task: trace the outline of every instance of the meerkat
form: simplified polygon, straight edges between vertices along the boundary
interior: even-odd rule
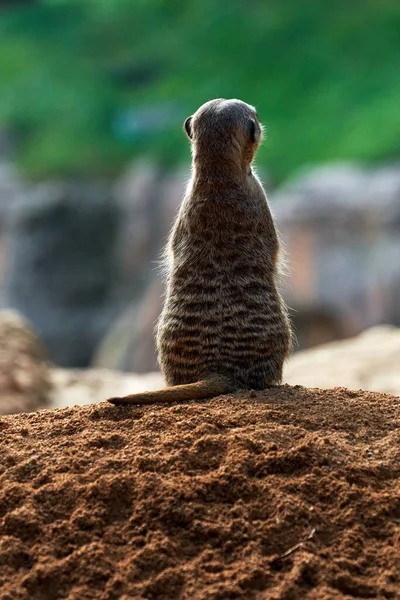
[[[204,104],[184,122],[184,128],[191,142],[192,156],[192,175],[171,232],[165,255],[166,281],[165,301],[157,326],[156,340],[160,367],[168,388],[109,399],[115,405],[156,403],[209,398],[241,390],[259,390],[281,383],[283,365],[291,349],[291,329],[286,307],[277,287],[279,271],[279,239],[263,188],[251,165],[264,134],[255,108],[237,99],[215,99]]]

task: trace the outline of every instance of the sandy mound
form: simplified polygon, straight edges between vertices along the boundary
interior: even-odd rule
[[[118,408],[105,404],[0,417],[1,472],[0,477],[0,599],[5,600],[54,600],[62,598],[77,600],[158,599],[274,599],[399,598],[400,580],[400,432],[399,427],[400,399],[376,393],[340,389],[325,391],[286,386],[248,396],[227,396],[207,402],[140,408]]]

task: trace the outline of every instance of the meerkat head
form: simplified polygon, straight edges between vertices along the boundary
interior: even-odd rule
[[[235,159],[248,164],[251,163],[260,144],[263,136],[263,128],[258,119],[257,111],[254,107],[236,99],[215,99],[204,104],[191,116],[184,121],[184,129],[191,142],[194,155],[199,154],[213,156],[214,160]]]

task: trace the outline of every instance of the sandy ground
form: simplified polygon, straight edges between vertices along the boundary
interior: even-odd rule
[[[100,404],[0,417],[0,600],[54,600],[203,599],[321,600],[365,598],[400,598],[400,398],[377,393],[349,391],[345,389],[319,390],[285,386],[253,395],[220,397],[206,402],[136,408]]]

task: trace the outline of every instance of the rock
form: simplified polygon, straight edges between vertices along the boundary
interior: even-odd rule
[[[43,349],[35,334],[26,320],[20,315],[12,311],[0,311],[0,414],[7,414],[33,411],[49,406],[51,386],[49,372],[45,361]]]
[[[117,253],[121,284],[129,298],[137,299],[149,281],[151,274],[150,270],[151,260],[158,256],[161,241],[157,238],[158,226],[156,222],[158,219],[160,183],[162,174],[160,170],[153,162],[146,160],[133,163],[122,175],[115,185],[115,197],[118,203],[121,217],[117,243]]]
[[[6,248],[8,256],[4,287],[4,302],[7,307],[15,308],[27,317],[35,328],[46,349],[49,359],[62,366],[85,366],[89,364],[94,349],[105,333],[118,310],[114,297],[116,270],[114,251],[119,215],[109,187],[99,183],[66,182],[42,184],[38,185],[12,206]]]
[[[162,249],[184,192],[185,181],[189,168],[181,169],[171,172],[165,170],[148,160],[144,160],[133,163],[121,177],[115,185],[115,195],[120,209],[121,223],[118,238],[118,256],[124,284],[127,288],[132,300],[137,300],[139,295],[154,278],[154,265],[159,262]]]
[[[179,169],[171,173],[162,170],[152,163],[143,161],[130,168],[120,180],[116,189],[116,195],[119,199],[122,217],[122,226],[118,245],[124,280],[127,291],[125,297],[127,305],[115,321],[97,348],[91,364],[94,367],[116,369],[130,372],[143,373],[158,369],[154,337],[154,328],[162,307],[163,285],[158,267],[166,240],[184,193],[185,181],[189,173],[189,168]]]
[[[353,164],[339,164],[313,169],[291,180],[271,196],[271,203],[287,253],[288,275],[284,280],[283,293],[288,303],[293,309],[293,320],[301,348],[355,335],[367,328],[382,323],[400,324],[400,306],[398,302],[400,285],[400,166],[384,167],[368,170]]]
[[[161,278],[157,278],[150,284],[140,303],[133,304],[120,316],[102,341],[93,358],[92,367],[105,368],[140,373],[158,370],[154,331],[156,322],[161,310],[163,287]]]
[[[149,373],[142,375],[113,371],[106,369],[66,369],[54,368],[49,371],[52,385],[51,402],[52,408],[61,408],[96,403],[105,400],[110,397],[119,396],[162,388],[164,384],[160,373]]]
[[[338,163],[306,170],[290,179],[271,196],[275,214],[281,222],[301,221],[306,224],[313,222],[324,223],[330,226],[334,223],[343,226],[368,226],[370,219],[381,225],[400,225],[400,165],[368,169],[353,163]]]
[[[5,271],[5,267],[7,259],[7,251],[5,241],[5,233],[8,216],[13,205],[16,200],[25,189],[24,183],[11,163],[0,159],[0,306],[4,304],[3,299]],[[2,136],[0,130],[0,146],[1,148]]]
[[[26,187],[25,183],[19,175],[15,167],[10,163],[6,161],[0,160],[0,230],[3,231],[5,221],[6,221],[9,210],[12,205],[21,194],[25,191]]]
[[[400,396],[400,329],[390,326],[379,326],[370,329],[353,338],[334,342],[311,349],[298,352],[291,357],[286,366],[284,374],[284,381],[293,385],[299,384],[309,387],[331,388],[341,386],[353,389],[371,390]]]

